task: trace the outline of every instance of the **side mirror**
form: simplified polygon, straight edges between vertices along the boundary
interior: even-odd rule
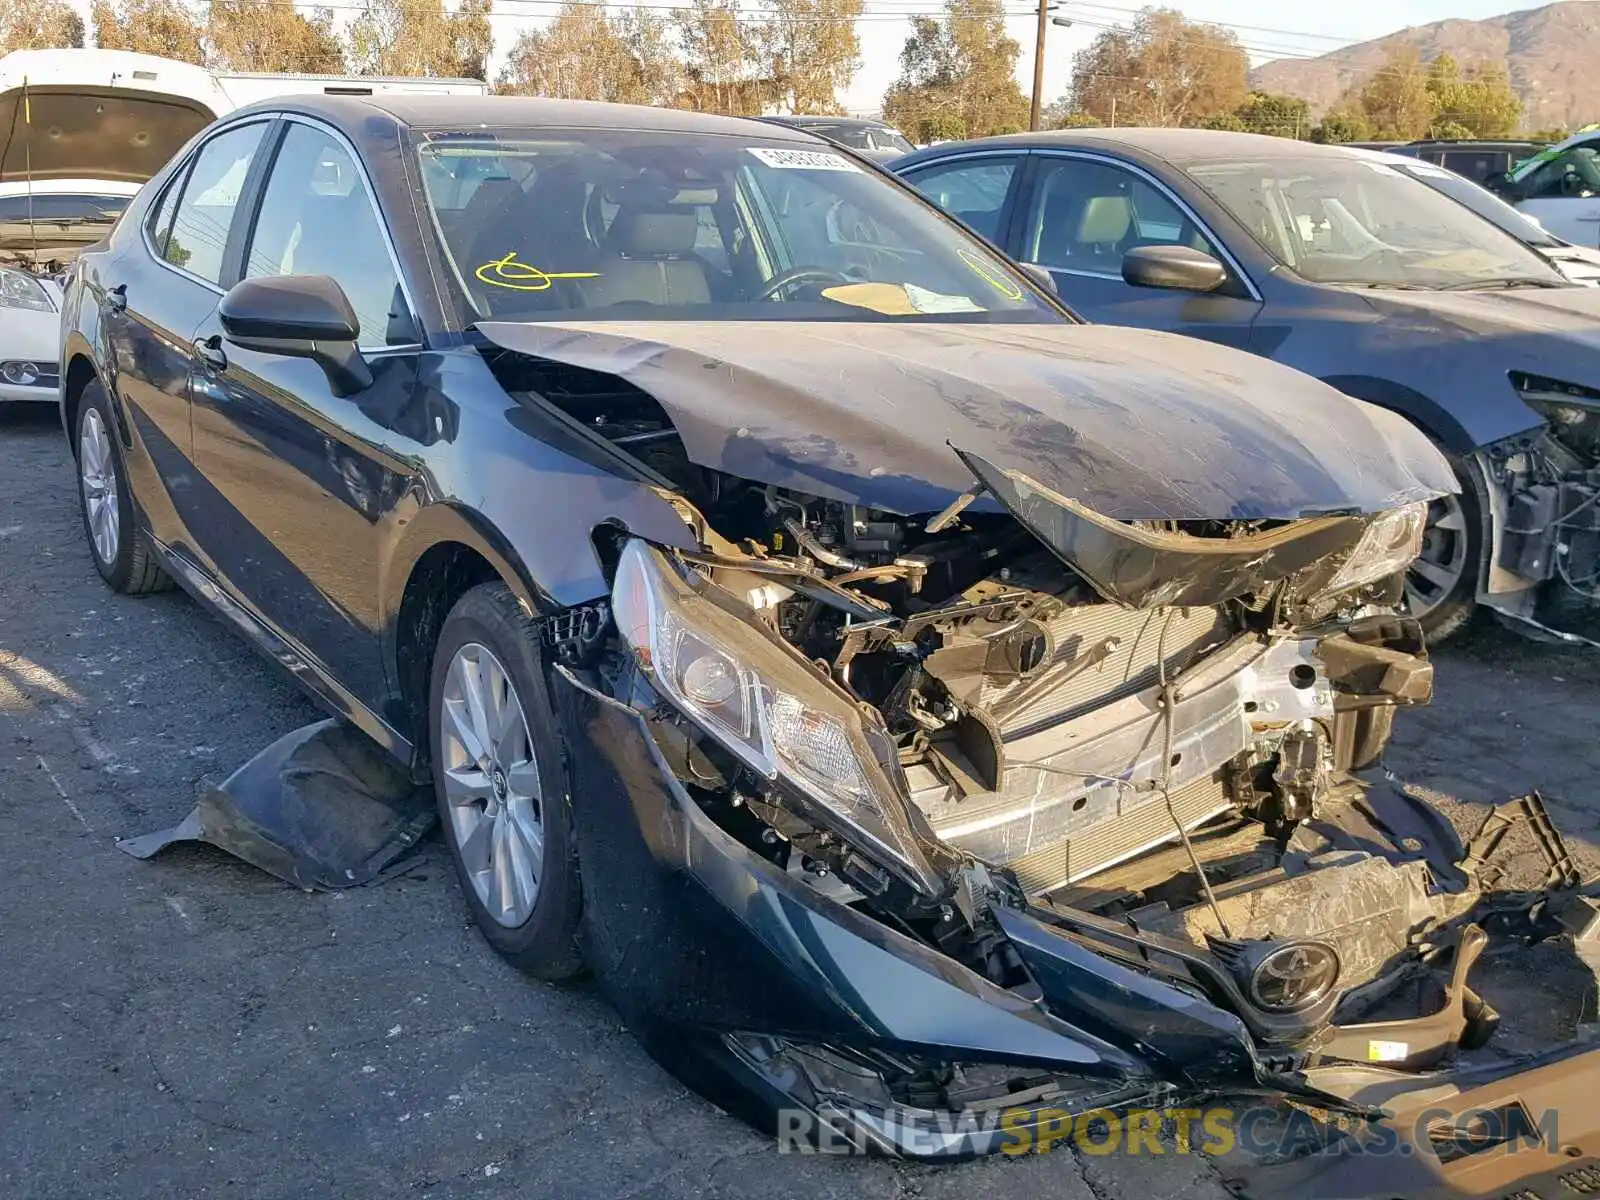
[[[1053,295],[1059,295],[1059,290],[1054,275],[1042,265],[1034,263],[1019,263],[1023,270],[1043,289]]]
[[[1139,246],[1127,252],[1123,259],[1122,274],[1124,281],[1133,286],[1208,293],[1220,287],[1227,279],[1227,269],[1215,258],[1201,251],[1182,245]]]
[[[340,285],[329,276],[256,276],[239,282],[220,301],[218,315],[226,339],[243,348],[259,352],[311,359],[322,368],[335,395],[349,396],[364,390],[373,383],[372,373],[356,347],[361,325]]]

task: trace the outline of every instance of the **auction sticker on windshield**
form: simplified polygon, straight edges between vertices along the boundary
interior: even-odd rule
[[[856,172],[860,169],[843,156],[832,152],[822,151],[760,147],[747,147],[749,153],[769,167],[780,169],[824,170]]]

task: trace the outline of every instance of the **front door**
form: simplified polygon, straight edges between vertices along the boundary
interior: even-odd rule
[[[340,283],[360,322],[360,344],[375,377],[372,386],[355,397],[335,396],[323,371],[309,360],[247,350],[227,341],[215,315],[200,329],[193,394],[195,458],[216,500],[203,542],[208,565],[226,589],[325,677],[369,709],[382,712],[387,696],[380,646],[381,549],[395,539],[394,513],[410,482],[405,455],[416,448],[395,433],[382,414],[402,412],[416,389],[419,340],[399,288],[394,260],[363,174],[339,137],[320,126],[291,119],[263,184],[251,239],[243,254],[242,276],[327,275]]]
[[[1246,349],[1260,305],[1230,271],[1230,279],[1219,291],[1202,294],[1129,285],[1122,277],[1123,258],[1131,248],[1183,244],[1223,260],[1212,238],[1167,192],[1143,175],[1107,159],[1038,154],[1019,203],[1007,248],[1019,261],[1049,269],[1063,301],[1092,321],[1180,333]]]

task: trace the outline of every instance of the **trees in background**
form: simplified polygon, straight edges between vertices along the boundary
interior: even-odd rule
[[[1445,53],[1426,63],[1415,46],[1401,45],[1391,49],[1385,59],[1372,74],[1349,90],[1334,111],[1342,123],[1362,130],[1361,138],[1324,138],[1324,140],[1384,140],[1405,141],[1425,137],[1456,138],[1493,138],[1510,136],[1519,124],[1523,106],[1510,84],[1505,67],[1497,64],[1479,64],[1463,72],[1453,57]]]
[[[1143,126],[1198,126],[1212,121],[1228,128],[1237,122],[1231,119],[1249,98],[1249,57],[1234,33],[1221,27],[1189,20],[1173,9],[1147,8],[1126,28],[1108,29],[1074,57],[1069,104],[1070,110],[1106,125]]]
[[[210,45],[209,64],[226,70],[283,73],[338,74],[345,70],[343,49],[333,30],[333,11],[319,8],[306,15],[282,0],[213,0],[205,35]]]
[[[349,30],[349,66],[360,74],[407,76],[487,78],[487,61],[493,38],[488,18],[491,0],[462,0],[453,12],[445,10],[442,0],[368,0]]]
[[[648,10],[636,9],[613,15],[593,4],[568,2],[546,27],[522,32],[509,53],[496,88],[501,93],[640,104],[670,104],[681,88],[681,73],[668,41],[670,32],[667,22]]]
[[[836,93],[848,87],[860,63],[860,49],[855,20],[863,13],[863,0],[774,0],[769,14],[759,27],[758,40],[761,73],[771,82],[776,103],[795,114],[828,114],[842,111]]]
[[[901,73],[884,97],[884,117],[916,140],[933,141],[1019,131],[1028,125],[1028,102],[1014,76],[1021,48],[1006,32],[999,0],[948,0],[943,18],[913,17],[913,30],[901,52]]]
[[[85,29],[82,19],[72,6],[63,0],[8,0],[0,11],[0,56],[16,50],[61,47],[80,47],[84,45]]]
[[[205,24],[196,11],[179,0],[92,0],[91,19],[97,45],[103,48],[136,51],[198,64],[206,63],[204,43],[206,35]]]

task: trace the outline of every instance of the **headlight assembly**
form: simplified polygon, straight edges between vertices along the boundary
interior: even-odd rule
[[[1547,421],[1552,436],[1572,451],[1592,460],[1600,453],[1600,390],[1518,372],[1511,375],[1511,381],[1520,398]]]
[[[25,272],[0,266],[0,307],[7,307],[46,312],[56,311],[49,295],[38,281]]]
[[[658,690],[755,773],[786,785],[818,820],[866,850],[920,892],[937,891],[937,881],[916,846],[900,794],[874,744],[889,752],[887,736],[869,726],[869,717],[849,697],[783,644],[738,614],[739,602],[730,595],[713,597],[714,585],[681,577],[661,553],[636,538],[624,547],[613,586],[613,611],[619,631]]]
[[[1315,588],[1314,600],[1355,589],[1384,579],[1406,568],[1420,551],[1428,509],[1425,501],[1379,513],[1369,523],[1355,546],[1339,568],[1326,582]]]

